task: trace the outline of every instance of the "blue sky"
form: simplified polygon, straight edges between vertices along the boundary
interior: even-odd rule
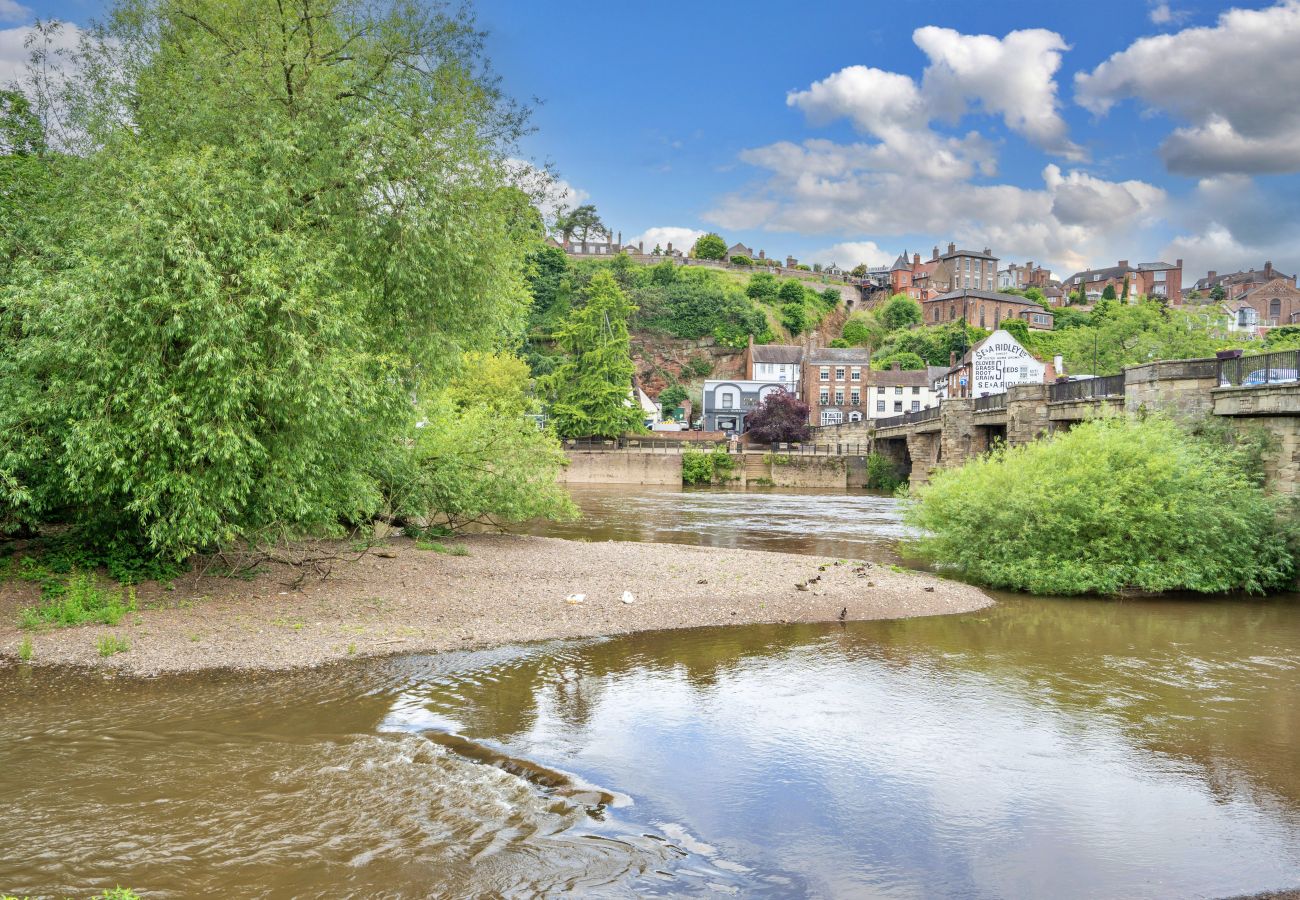
[[[1190,274],[1262,265],[1267,258],[1288,272],[1300,265],[1300,0],[1227,4],[1192,0],[1107,0],[1069,4],[1001,0],[784,3],[555,5],[515,0],[478,0],[476,11],[507,93],[540,101],[523,155],[553,166],[578,200],[589,200],[625,238],[667,239],[712,230],[770,253],[843,264],[888,262],[904,248],[927,256],[934,245],[988,246],[1004,260],[1046,262],[1060,278],[1081,267],[1184,257]],[[85,23],[104,7],[93,0],[0,0],[0,74],[15,35],[37,15]]]

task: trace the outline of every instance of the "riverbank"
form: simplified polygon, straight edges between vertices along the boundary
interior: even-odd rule
[[[13,662],[25,637],[30,639],[33,665],[86,665],[138,676],[212,669],[273,670],[309,667],[344,659],[400,653],[435,652],[521,642],[729,624],[836,621],[843,609],[847,620],[883,619],[968,612],[994,602],[973,586],[855,561],[774,552],[611,541],[593,543],[517,535],[475,535],[443,542],[464,546],[467,556],[422,549],[411,539],[398,538],[352,561],[335,563],[327,579],[309,575],[295,588],[300,571],[281,564],[267,564],[250,580],[189,573],[167,586],[149,583],[137,587],[137,609],[115,626],[83,626],[28,633],[17,628],[19,610],[38,601],[36,585],[17,581],[0,582],[0,658]],[[125,640],[130,649],[101,657],[97,641],[110,634]],[[634,595],[632,604],[621,601],[625,590]],[[575,594],[586,595],[582,603],[567,602]]]

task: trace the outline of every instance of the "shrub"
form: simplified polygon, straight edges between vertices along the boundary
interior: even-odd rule
[[[921,306],[917,301],[902,294],[895,294],[879,310],[877,317],[887,330],[892,331],[923,323],[923,315]]]
[[[714,365],[713,360],[707,355],[704,354],[693,357],[688,364],[688,368],[691,373],[697,377],[704,377],[712,373]]]
[[[775,276],[770,273],[765,272],[753,274],[745,288],[745,292],[751,299],[763,301],[772,301],[778,296],[779,286]]]
[[[905,479],[899,476],[896,464],[886,456],[873,451],[867,458],[867,468],[866,487],[870,489],[876,489],[893,492],[904,483]]]
[[[1294,576],[1296,562],[1273,502],[1262,493],[1244,451],[1218,440],[1190,435],[1169,420],[1155,417],[1140,421],[1120,418],[1094,420],[1045,440],[991,454],[959,469],[939,471],[908,508],[908,522],[927,533],[918,542],[918,551],[979,583],[1041,594],[1113,594],[1122,590],[1222,592],[1239,589],[1255,593],[1287,586]]]
[[[135,597],[133,589],[126,592],[105,590],[99,586],[93,576],[83,573],[73,574],[61,591],[43,584],[44,600],[40,605],[21,609],[19,621],[20,627],[30,630],[45,625],[63,627],[93,623],[117,625],[126,613],[135,609]]]
[[[744,266],[753,266],[754,262],[750,257],[741,255],[730,256],[730,262],[735,265]]]
[[[111,634],[99,636],[96,640],[96,647],[98,652],[101,657],[108,657],[123,652],[127,652],[130,647],[128,639]]]
[[[723,446],[716,446],[710,450],[690,448],[683,451],[682,464],[682,473],[683,483],[689,485],[715,483],[731,480],[737,463]]]
[[[807,292],[803,285],[797,280],[791,279],[783,282],[779,288],[778,295],[783,304],[794,303],[803,303]]]
[[[784,390],[774,390],[766,395],[761,402],[747,417],[746,428],[754,440],[765,443],[798,441],[805,440],[809,433],[809,407],[794,394]]]
[[[693,247],[691,253],[693,257],[701,259],[723,260],[726,256],[727,245],[724,239],[715,233],[709,233],[698,238]]]
[[[793,335],[798,335],[809,328],[810,323],[805,304],[801,301],[784,304],[781,308],[781,324]]]

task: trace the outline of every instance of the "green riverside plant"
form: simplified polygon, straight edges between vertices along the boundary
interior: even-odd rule
[[[1125,591],[1261,592],[1287,588],[1294,580],[1296,563],[1279,502],[1265,495],[1253,470],[1249,453],[1224,440],[1194,436],[1165,418],[1134,419],[1115,417],[1086,422],[1067,432],[1027,445],[997,450],[958,469],[937,471],[930,483],[914,490],[906,520],[924,533],[915,545],[920,554],[978,583],[1039,594],[1114,594]]]

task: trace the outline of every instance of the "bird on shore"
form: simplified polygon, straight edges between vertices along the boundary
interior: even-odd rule
[[[584,593],[576,593],[567,596],[564,602],[575,605],[584,603],[586,598]]]
[[[632,604],[635,602],[635,598],[632,592],[625,590],[622,595],[622,602],[625,604]]]
[[[847,614],[847,607],[844,607],[839,614],[838,618],[841,622],[845,621]]]

